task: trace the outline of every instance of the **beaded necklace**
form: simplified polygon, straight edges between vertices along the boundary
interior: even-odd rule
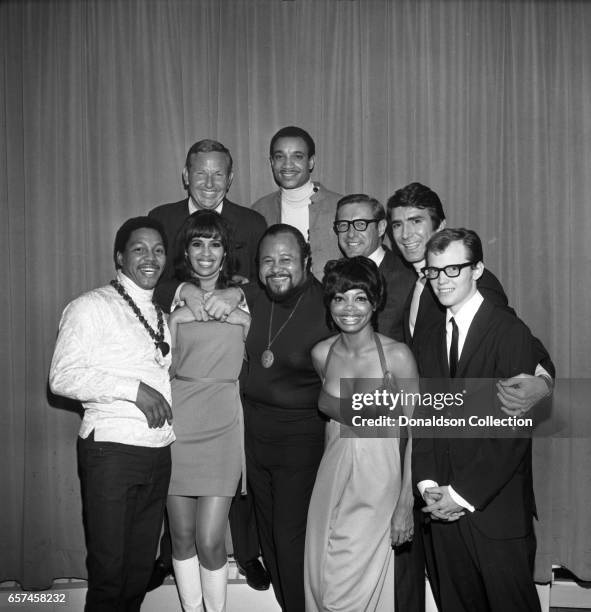
[[[153,340],[156,347],[164,357],[169,353],[170,347],[168,343],[164,341],[164,330],[163,315],[162,311],[158,305],[154,303],[157,315],[158,332],[156,333],[149,324],[136,304],[120,283],[116,280],[111,280],[110,283],[131,308],[138,319],[143,325]]]

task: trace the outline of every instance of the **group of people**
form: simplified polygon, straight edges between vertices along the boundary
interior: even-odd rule
[[[235,561],[250,585],[261,590],[271,585],[284,612],[424,610],[425,567],[440,611],[540,610],[533,579],[535,505],[531,477],[531,444],[528,438],[413,437],[411,430],[373,436],[358,432],[350,420],[351,396],[382,390],[420,394],[419,377],[453,379],[464,377],[497,379],[498,414],[522,415],[551,392],[555,370],[547,351],[509,307],[502,285],[484,265],[481,241],[472,230],[448,229],[441,201],[432,189],[416,182],[394,192],[385,206],[366,194],[339,195],[310,180],[316,157],[314,140],[304,129],[291,126],[278,130],[270,142],[270,165],[279,189],[246,208],[226,199],[233,177],[231,152],[219,142],[203,139],[189,149],[182,175],[189,197],[124,222],[113,247],[117,279],[70,302],[63,313],[49,378],[53,392],[80,400],[85,410],[77,444],[87,546],[88,588],[86,610],[139,610],[147,589],[172,569],[184,611],[225,611],[228,567],[225,534],[229,517]],[[167,518],[158,558],[154,564],[164,514]]]

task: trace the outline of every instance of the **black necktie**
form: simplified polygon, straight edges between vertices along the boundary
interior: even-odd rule
[[[458,328],[456,323],[453,317],[451,317],[450,321],[452,325],[452,335],[449,356],[449,365],[450,377],[455,377],[457,371],[458,361]]]

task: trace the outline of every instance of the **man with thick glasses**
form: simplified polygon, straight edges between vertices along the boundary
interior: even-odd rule
[[[445,228],[446,220],[441,201],[436,193],[427,186],[414,182],[395,192],[388,200],[387,208],[394,240],[401,254],[416,271],[415,286],[407,296],[404,311],[404,340],[411,348],[421,335],[430,333],[432,326],[443,318],[444,311],[422,273],[425,263],[426,244],[433,234]],[[525,412],[541,399],[549,393],[555,371],[553,364],[546,350],[540,341],[536,339],[536,347],[539,366],[536,370],[536,376],[525,376],[513,377],[499,384],[500,400],[507,410],[518,412]],[[508,305],[507,297],[498,279],[488,269],[484,269],[482,276],[478,280],[478,289],[489,300],[514,312]]]
[[[400,341],[404,341],[402,324],[405,299],[415,282],[415,275],[412,267],[406,265],[399,255],[393,253],[383,242],[387,226],[385,210],[379,201],[365,194],[353,194],[341,198],[338,202],[333,228],[337,237],[339,248],[347,258],[358,256],[364,256],[374,261],[384,278],[386,289],[384,307],[378,314],[378,331]]]
[[[536,544],[532,525],[535,512],[531,459],[531,439],[516,436],[509,425],[505,431],[492,438],[454,434],[450,437],[416,437],[413,441],[413,480],[426,504],[422,511],[431,517],[430,531],[433,555],[426,558],[430,577],[436,577],[439,588],[439,609],[443,612],[472,612],[476,610],[539,612],[540,605],[533,579],[533,572]],[[522,372],[533,372],[537,363],[535,341],[526,325],[512,313],[486,299],[476,285],[484,271],[481,241],[475,232],[461,228],[442,230],[433,234],[426,245],[427,265],[423,271],[445,314],[432,328],[428,336],[422,335],[414,350],[421,377],[431,379],[449,378],[450,390],[463,389],[462,405],[446,407],[445,416],[453,418],[478,413],[490,402],[487,414],[501,420],[505,416],[495,404],[494,394],[486,383],[474,387],[470,379],[510,378]],[[433,416],[430,408],[421,408],[422,416]]]
[[[419,344],[421,337],[429,338],[433,332],[433,327],[445,319],[445,310],[439,302],[422,272],[425,266],[426,246],[431,236],[445,228],[446,220],[442,204],[437,194],[427,186],[414,182],[398,190],[387,200],[387,217],[391,224],[393,239],[399,251],[408,264],[415,269],[414,284],[405,292],[402,322],[404,341],[412,348]],[[415,506],[415,536],[412,544],[406,544],[408,555],[401,553],[396,556],[396,602],[399,609],[424,610],[424,562],[422,538],[427,538],[425,548],[428,558],[430,553],[429,538],[419,509]],[[555,371],[549,355],[540,341],[535,339],[537,365],[535,376],[525,372],[498,382],[499,399],[505,410],[510,414],[520,415],[528,410],[548,394]],[[500,282],[486,267],[477,281],[478,290],[488,301],[514,312],[508,306],[508,301]],[[435,600],[439,599],[436,576],[429,575]]]

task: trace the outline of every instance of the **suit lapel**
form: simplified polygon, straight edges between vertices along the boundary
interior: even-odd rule
[[[473,354],[478,350],[487,331],[490,325],[490,314],[494,307],[492,303],[484,300],[473,319],[467,334],[458,364],[457,377],[465,376],[465,372],[467,365],[470,361]]]

